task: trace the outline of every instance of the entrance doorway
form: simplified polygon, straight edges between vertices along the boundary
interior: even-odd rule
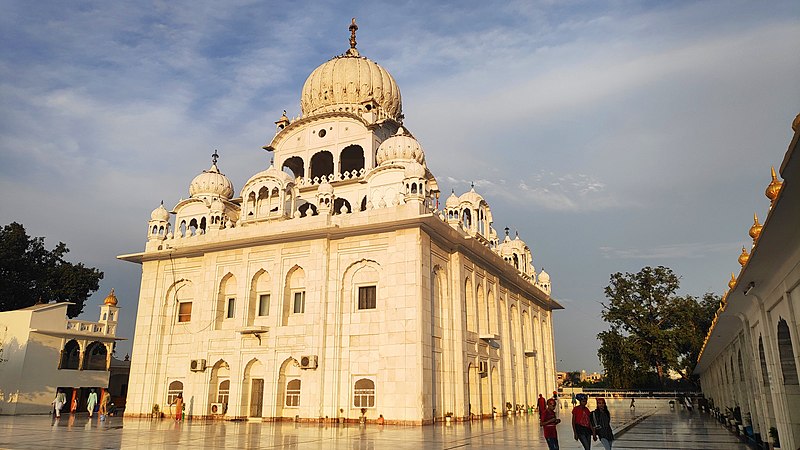
[[[264,379],[252,379],[251,384],[250,406],[249,411],[249,417],[262,417],[264,386]]]

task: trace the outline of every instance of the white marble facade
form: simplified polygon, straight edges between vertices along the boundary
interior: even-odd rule
[[[526,406],[556,388],[551,313],[562,307],[550,297],[550,275],[535,271],[529,247],[518,237],[497,237],[489,204],[473,189],[440,205],[438,183],[428,168],[419,142],[402,125],[402,102],[397,84],[386,70],[357,52],[353,23],[350,49],[313,70],[302,89],[300,116],[291,120],[284,114],[277,122],[276,134],[264,148],[273,153],[275,164],[249,178],[236,198],[232,182],[218,169],[216,153],[211,167],[190,182],[190,199],[180,201],[171,212],[159,205],[151,215],[145,252],[119,257],[143,266],[126,415],[148,416],[156,403],[163,412],[181,391],[190,417],[322,420],[357,420],[362,416],[371,421],[383,416],[387,423],[426,424],[449,413],[458,418],[481,417],[507,413],[506,404]]]

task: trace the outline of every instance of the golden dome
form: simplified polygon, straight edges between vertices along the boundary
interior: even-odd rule
[[[736,284],[736,279],[734,274],[732,271],[731,276],[731,278],[728,283],[728,287],[731,289],[733,289]]]
[[[763,226],[760,224],[756,214],[754,212],[754,222],[749,231],[749,234],[755,243],[757,241],[760,236]]]
[[[777,179],[777,175],[773,165],[771,171],[771,175],[772,179],[765,192],[766,197],[769,198],[773,204],[780,192],[783,183]]]
[[[742,247],[742,252],[738,258],[738,261],[742,267],[746,265],[748,261],[750,256],[746,250],[745,247]]]
[[[360,55],[355,46],[355,31],[357,27],[354,20],[350,27],[351,31],[350,48],[342,55],[337,56],[317,67],[309,76],[305,82],[301,94],[301,111],[304,116],[316,113],[332,112],[336,111],[365,112],[375,108],[390,118],[400,121],[402,114],[402,105],[400,91],[393,77],[383,68],[376,63]]]
[[[114,288],[112,288],[108,296],[105,298],[104,303],[105,305],[116,306],[118,303],[118,301],[114,291]]]

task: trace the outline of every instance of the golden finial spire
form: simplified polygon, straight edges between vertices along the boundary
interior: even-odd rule
[[[782,187],[782,182],[777,179],[777,175],[774,166],[772,166],[771,171],[771,175],[772,179],[765,192],[765,194],[770,200],[773,205],[778,196]]]
[[[115,294],[114,288],[112,288],[108,296],[105,298],[104,303],[106,305],[115,306],[119,303]]]
[[[728,283],[729,288],[732,289],[733,289],[736,283],[736,279],[734,274],[732,271],[731,276],[731,278]]]
[[[743,245],[742,250],[742,252],[738,258],[738,261],[743,268],[746,265],[748,261],[750,256],[745,247]]]
[[[754,212],[754,222],[749,231],[749,234],[753,240],[754,246],[760,235],[763,227],[759,222],[757,215]]]
[[[356,22],[356,18],[352,18],[351,25],[350,23],[349,29],[351,34],[349,39],[350,47],[345,54],[348,56],[359,56],[359,53],[356,48],[357,43],[356,38],[356,32],[358,29]]]

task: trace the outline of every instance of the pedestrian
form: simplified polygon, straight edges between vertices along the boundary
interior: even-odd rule
[[[546,408],[546,402],[542,394],[539,394],[539,396],[537,400],[537,406],[538,414],[541,416]]]
[[[72,404],[71,402],[70,413],[74,415],[77,410],[78,405],[77,398],[73,392]]]
[[[693,403],[691,397],[687,395],[687,396],[684,397],[684,403],[687,410],[690,414],[693,410]]]
[[[91,389],[91,391],[88,397],[87,402],[87,408],[89,415],[90,419],[93,415],[94,409],[98,402],[97,393],[96,395],[95,389]]]
[[[560,419],[556,418],[555,408],[557,403],[556,400],[551,398],[546,401],[546,409],[541,412],[541,424],[543,428],[543,433],[549,450],[559,450],[559,445],[556,425],[560,423]]]
[[[576,398],[579,403],[572,411],[572,424],[575,440],[580,442],[585,450],[590,450],[592,438],[596,437],[590,421],[590,411],[587,406],[588,400],[588,395],[581,393],[576,396]]]
[[[108,414],[109,413],[110,397],[109,393],[107,391],[103,393],[102,398],[100,402],[99,411],[100,421],[105,421]]]
[[[60,418],[61,409],[62,409],[66,402],[66,398],[64,393],[58,388],[56,395],[54,399],[51,403],[54,407],[55,411],[55,417]]]
[[[605,450],[611,450],[614,438],[610,423],[610,413],[607,407],[605,399],[599,396],[596,400],[596,409],[591,413],[590,420],[595,434],[594,438],[595,442],[599,438]]]
[[[576,395],[573,390],[573,392],[571,394],[571,403],[573,407],[573,409],[576,405],[577,404]]]
[[[173,403],[175,407],[175,420],[177,421],[181,421],[182,419],[183,407],[183,402],[182,393],[178,393]]]
[[[628,408],[633,409],[635,410],[635,399],[633,398],[631,398],[630,407]]]

